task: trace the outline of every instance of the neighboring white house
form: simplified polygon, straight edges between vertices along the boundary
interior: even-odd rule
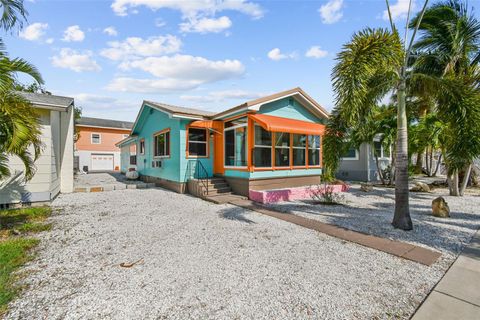
[[[30,101],[37,110],[41,124],[42,140],[44,148],[40,156],[35,163],[36,173],[30,181],[25,183],[23,173],[24,167],[19,158],[13,156],[9,160],[9,165],[13,175],[8,179],[0,182],[0,206],[6,206],[16,203],[50,202],[61,192],[68,193],[73,191],[73,143],[74,127],[73,123],[74,115],[74,98],[56,96],[47,94],[27,93],[21,93],[26,99]]]
[[[386,149],[380,142],[378,138],[373,141],[373,145],[366,143],[361,144],[360,149],[351,148],[346,152],[340,160],[339,167],[335,175],[338,179],[350,181],[363,181],[367,182],[372,181],[378,181],[379,177],[375,157],[375,153],[378,155],[379,167],[383,170],[391,164],[391,152],[390,148]]]

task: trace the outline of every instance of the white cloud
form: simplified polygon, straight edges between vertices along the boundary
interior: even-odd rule
[[[48,44],[52,44],[54,42],[54,38],[48,38],[48,40],[47,38],[45,42]]]
[[[282,51],[278,48],[275,48],[268,52],[267,56],[272,60],[277,61],[285,59],[291,59],[296,58],[296,53],[294,52],[286,54],[281,52]]]
[[[142,6],[146,6],[152,10],[167,9],[180,10],[183,16],[191,18],[201,16],[212,16],[217,12],[228,10],[238,11],[251,16],[254,18],[261,18],[263,15],[263,10],[258,4],[244,0],[235,0],[213,1],[209,0],[205,1],[189,1],[167,0],[114,0],[111,6],[113,10],[117,15],[124,16],[128,14],[128,9]]]
[[[237,77],[243,74],[245,69],[242,63],[237,60],[224,60],[214,61],[206,59],[202,57],[198,57],[187,55],[180,55],[178,54],[173,56],[151,57],[139,60],[129,61],[123,62],[119,67],[124,70],[139,69],[148,72],[157,77],[191,80],[199,81],[203,83],[213,82],[230,78]]]
[[[64,36],[62,40],[68,42],[72,42],[72,41],[76,42],[80,42],[84,40],[85,36],[84,32],[82,31],[78,25],[72,25],[74,26],[69,26],[64,32]]]
[[[126,92],[149,93],[168,93],[174,91],[183,91],[191,89],[198,87],[201,83],[197,81],[191,80],[167,79],[141,79],[126,77],[114,78],[113,81],[109,83],[106,89],[112,91]]]
[[[169,35],[165,36],[161,36],[151,37],[147,39],[143,39],[138,37],[130,37],[121,42],[117,41],[109,42],[108,44],[110,48],[103,49],[100,54],[109,59],[117,61],[139,57],[157,56],[159,55],[175,53],[179,51],[183,42],[175,36]]]
[[[90,51],[78,52],[72,49],[68,48],[61,48],[59,55],[54,56],[51,58],[53,66],[61,68],[70,69],[76,72],[91,71],[100,71],[101,67],[97,63],[96,61],[92,59],[92,52]]]
[[[118,34],[117,30],[112,26],[110,26],[106,28],[103,30],[103,34],[104,33],[110,36],[117,36]]]
[[[114,97],[88,93],[67,93],[64,95],[76,98],[75,99],[75,104],[82,107],[82,114],[85,116],[123,120],[129,120],[134,119],[138,111],[140,104],[137,99],[125,100]]]
[[[125,61],[120,65],[120,69],[127,70],[138,69],[149,73],[158,78],[150,79],[138,79],[126,77],[116,78],[108,85],[107,89],[114,91],[147,92],[157,92],[182,91],[192,89],[204,84],[239,77],[243,74],[245,69],[242,63],[237,60],[226,60],[214,61],[208,60],[202,57],[197,57],[186,55],[174,55],[176,56],[149,57],[141,60]]]
[[[318,11],[319,11],[322,21],[325,24],[332,24],[339,21],[343,16],[343,0],[329,0],[326,4],[322,5]]]
[[[19,36],[24,39],[26,40],[33,41],[37,41],[41,39],[45,34],[49,26],[47,23],[38,23],[38,22],[30,25],[20,32]]]
[[[180,28],[181,32],[209,33],[209,32],[218,33],[223,31],[231,27],[232,23],[230,19],[226,16],[223,16],[219,18],[211,18],[191,19],[187,22],[181,23]]]
[[[306,57],[315,58],[317,59],[325,57],[328,55],[328,51],[324,50],[322,50],[320,46],[312,46],[305,54]]]
[[[262,93],[258,93],[250,92],[243,90],[225,90],[221,91],[217,91],[211,92],[206,95],[184,95],[180,96],[180,99],[197,103],[206,103],[219,102],[223,102],[230,99],[238,99],[249,100],[259,98],[266,95]]]
[[[392,17],[393,20],[402,19],[406,18],[407,17],[410,1],[411,0],[396,0],[398,1],[394,4],[390,6],[391,13]],[[386,9],[383,13],[383,19],[385,20],[389,20],[388,12]],[[416,5],[415,1],[413,1],[411,10],[413,11],[416,7]]]

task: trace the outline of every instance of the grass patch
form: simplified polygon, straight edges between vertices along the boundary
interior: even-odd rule
[[[25,237],[28,234],[51,230],[51,224],[46,224],[45,221],[51,214],[53,210],[49,207],[33,207],[29,208],[25,208],[9,210],[0,210],[0,319],[6,311],[7,305],[15,296],[20,289],[15,283],[18,279],[18,275],[14,272],[33,257],[29,250],[38,244],[39,240],[31,238]]]
[[[38,244],[39,240],[28,238],[16,238],[3,241],[0,242],[0,316],[5,313],[7,305],[14,297],[18,289],[14,284],[16,279],[13,272],[33,257],[27,252],[32,248]]]
[[[11,235],[11,231],[15,230],[22,233],[35,232],[39,232],[48,230],[52,227],[48,224],[44,224],[45,219],[51,215],[52,211],[51,207],[33,207],[29,208],[25,208],[10,210],[0,210],[0,230],[5,237]]]

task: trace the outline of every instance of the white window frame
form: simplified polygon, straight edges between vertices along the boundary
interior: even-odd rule
[[[376,142],[380,143],[381,148],[380,149],[380,154],[378,158],[380,160],[391,160],[391,154],[392,154],[391,145],[389,146],[390,156],[390,157],[385,157],[384,154],[384,146],[379,139],[374,139],[374,143]],[[375,145],[373,145],[373,157],[375,157],[375,152],[376,150]]]
[[[230,127],[224,129],[224,136],[225,138],[225,132],[228,131],[232,131],[233,129],[234,133],[234,137],[236,137],[236,133],[235,130],[238,128],[246,127],[245,128],[247,135],[247,142],[245,145],[245,154],[247,157],[247,162],[248,160],[248,124],[246,123],[244,124],[238,125]],[[226,139],[224,138],[224,145],[223,160],[224,168],[227,169],[245,169],[249,167],[247,166],[227,166],[225,162],[225,152],[226,148],[225,147]]]
[[[294,144],[294,133],[291,134],[292,143],[291,162],[293,168],[303,168],[307,167],[307,157],[308,139],[308,135],[306,134],[295,134],[298,135],[302,135],[306,137],[305,142],[305,147],[296,147]],[[303,148],[304,152],[304,157],[305,161],[304,165],[295,165],[294,162],[294,151],[295,149],[302,150]]]
[[[91,133],[91,144],[101,144],[101,134],[99,133]],[[98,141],[100,142],[95,142],[93,141],[93,137],[94,135],[98,135]]]
[[[188,154],[188,158],[208,158],[209,156],[209,148],[208,144],[209,140],[209,131],[208,129],[200,128],[188,128],[187,132],[188,138],[188,143],[187,148]],[[190,143],[204,144],[205,146],[205,155],[190,155],[190,151],[189,147]],[[189,134],[191,129],[200,130],[204,130],[205,132],[205,141],[202,141],[190,140]]]
[[[170,140],[168,144],[169,146],[168,151],[168,155],[166,154],[167,152],[167,142],[166,136],[168,132],[169,134],[169,141],[170,139],[170,130],[169,130],[154,134],[153,137],[154,148],[153,149],[153,158],[156,159],[170,158],[170,153],[171,151]],[[164,155],[155,155],[156,149],[156,137],[161,136],[161,135],[165,135],[164,142],[165,140],[164,147]]]
[[[353,157],[343,157],[339,158],[342,160],[351,161],[359,160],[359,150],[355,148],[355,156]]]

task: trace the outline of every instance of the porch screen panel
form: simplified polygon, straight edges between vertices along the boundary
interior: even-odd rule
[[[311,166],[319,166],[320,164],[320,153],[321,139],[319,135],[309,135],[308,138],[308,164]]]
[[[307,139],[306,135],[302,134],[293,134],[293,157],[292,162],[293,160],[293,166],[305,166],[306,164],[306,143]]]
[[[225,166],[234,166],[235,160],[235,134],[234,130],[229,130],[224,132],[225,146]]]
[[[276,134],[275,132],[275,166],[278,167],[288,167],[290,164],[290,134],[288,133],[277,132]]]
[[[235,132],[235,158],[234,165],[237,166],[247,166],[246,151],[247,142],[246,135],[246,131],[247,133],[246,127],[239,127],[234,130]]]
[[[260,126],[256,125],[255,128],[254,147],[253,162],[255,167],[272,167],[272,143],[271,132],[266,131]]]

